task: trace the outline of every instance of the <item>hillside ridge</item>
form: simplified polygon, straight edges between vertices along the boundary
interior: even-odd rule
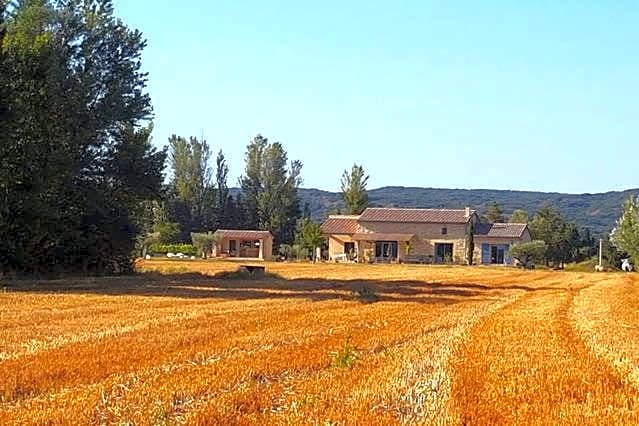
[[[556,207],[569,221],[575,221],[578,225],[590,228],[594,235],[601,235],[610,231],[614,226],[621,212],[622,203],[630,197],[639,195],[639,188],[599,193],[570,194],[557,192],[487,189],[460,189],[390,186],[368,190],[370,206],[376,207],[451,208],[462,208],[469,206],[475,209],[481,214],[486,210],[489,204],[496,200],[507,215],[517,208],[528,211],[531,215],[540,208],[549,205]],[[299,192],[302,204],[308,203],[314,220],[321,220],[330,212],[344,207],[340,193],[313,188],[300,188]]]

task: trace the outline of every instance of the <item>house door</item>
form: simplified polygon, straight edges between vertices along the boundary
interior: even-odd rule
[[[452,263],[453,259],[453,243],[435,243],[435,261],[440,264],[447,263]]]
[[[229,256],[233,257],[237,256],[237,241],[235,240],[230,240],[229,243]]]
[[[381,260],[392,260],[397,258],[398,250],[398,246],[397,241],[377,241],[375,244],[375,257]]]
[[[501,245],[492,245],[491,247],[491,251],[490,258],[491,264],[504,264],[505,262],[505,246]]]

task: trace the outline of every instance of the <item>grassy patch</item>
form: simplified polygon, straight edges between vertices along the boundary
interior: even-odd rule
[[[332,361],[331,365],[336,368],[348,368],[353,365],[357,358],[357,353],[354,347],[350,342],[350,337],[348,337],[344,343],[343,347],[339,350],[332,353]]]
[[[598,263],[598,259],[589,259],[578,263],[570,263],[565,266],[565,271],[570,272],[595,272],[595,267]]]

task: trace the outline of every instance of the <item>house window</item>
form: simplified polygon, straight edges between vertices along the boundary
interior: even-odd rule
[[[443,227],[441,233],[442,231],[442,235],[447,235],[447,227]]]
[[[246,248],[259,247],[259,241],[249,240],[242,240],[241,243],[240,247],[242,248]]]

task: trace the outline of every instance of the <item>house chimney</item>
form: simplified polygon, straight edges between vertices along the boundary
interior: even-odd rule
[[[466,218],[470,218],[471,212],[470,214],[471,210],[469,206],[466,206],[465,209],[465,216]]]

